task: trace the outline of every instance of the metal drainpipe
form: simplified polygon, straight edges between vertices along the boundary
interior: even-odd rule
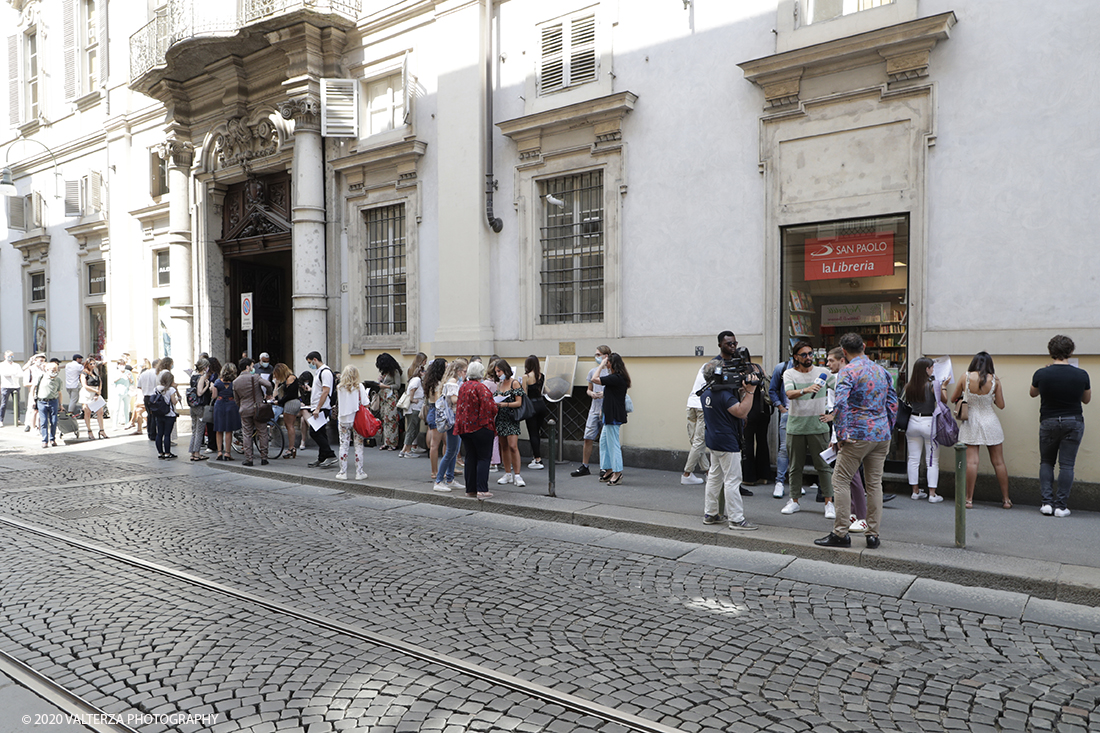
[[[493,134],[493,95],[492,72],[492,0],[485,0],[484,28],[485,48],[485,70],[486,74],[485,103],[486,126],[485,135],[487,169],[486,176],[486,209],[487,223],[495,234],[503,230],[503,223],[501,219],[494,216],[494,205],[493,198],[497,183],[494,177]]]

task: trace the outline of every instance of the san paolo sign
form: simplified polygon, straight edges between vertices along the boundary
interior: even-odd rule
[[[810,239],[805,240],[805,280],[844,279],[885,276],[894,274],[894,233],[883,233],[850,235],[830,238]]]

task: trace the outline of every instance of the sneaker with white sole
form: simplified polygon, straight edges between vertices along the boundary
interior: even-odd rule
[[[924,491],[920,491],[916,493],[912,493],[910,498],[913,500],[918,500],[927,498],[928,494]]]
[[[848,529],[849,533],[866,533],[868,530],[868,526],[865,520],[858,519],[854,519]]]
[[[497,481],[498,485],[503,485],[513,483],[514,478],[512,473],[507,473]]]
[[[345,472],[340,472],[335,475],[335,479],[342,480],[346,480],[347,478],[347,473]]]
[[[744,519],[739,522],[730,521],[728,528],[732,530],[751,531],[757,530],[757,526],[751,523],[746,519]]]
[[[536,470],[544,469],[545,468],[544,464],[540,461],[533,461],[528,464],[528,468]]]
[[[772,494],[774,498],[779,499],[783,497],[785,489],[784,490],[784,485],[781,481],[777,481]]]
[[[513,484],[520,487],[525,487],[525,482],[520,474],[515,474]]]
[[[789,515],[800,511],[801,509],[800,504],[792,499],[790,499],[781,511],[782,514]]]
[[[680,482],[683,485],[694,485],[703,484],[704,480],[700,478],[693,474],[686,475],[688,476],[681,475]]]
[[[1070,516],[1071,512],[1068,508],[1065,509],[1057,508],[1054,511],[1054,516],[1057,517],[1062,518]]]
[[[703,523],[706,525],[712,525],[721,523],[723,521],[723,517],[718,514],[710,515],[712,514],[704,514]]]
[[[433,490],[439,492],[451,492],[452,489],[447,486],[446,484],[442,483],[435,483],[433,486]]]
[[[357,472],[355,478],[355,480],[364,480],[368,478],[368,474],[365,472]]]
[[[931,495],[928,499],[929,503],[939,503],[944,501],[944,496],[938,495]]]
[[[443,482],[445,486],[452,490],[456,488],[460,488],[460,485],[456,481],[452,479],[452,480]]]
[[[824,514],[825,518],[830,519],[835,519],[836,517],[835,505],[834,502],[829,502],[825,504]]]
[[[1053,507],[1049,504],[1043,504],[1040,508],[1041,514],[1049,516],[1053,515]]]

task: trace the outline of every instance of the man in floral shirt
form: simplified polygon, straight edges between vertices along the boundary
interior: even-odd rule
[[[882,478],[884,464],[897,411],[898,398],[889,374],[885,369],[869,360],[864,353],[864,342],[858,334],[848,333],[839,340],[849,365],[840,371],[836,390],[834,420],[838,452],[833,481],[836,509],[835,529],[824,538],[814,541],[819,546],[850,547],[852,541],[848,535],[851,480],[862,462],[865,470],[867,502],[867,522],[866,543],[868,548],[880,547],[879,530],[882,507]]]

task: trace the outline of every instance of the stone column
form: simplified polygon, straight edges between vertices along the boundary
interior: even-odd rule
[[[191,263],[192,253],[190,202],[190,170],[193,160],[194,149],[192,143],[171,138],[159,146],[160,157],[168,162],[169,208],[169,229],[168,233],[170,268],[170,314],[171,356],[178,371],[189,367],[193,363],[194,329],[194,306]]]
[[[292,184],[292,293],[293,320],[292,351],[296,372],[305,368],[305,355],[314,350],[319,351],[327,363],[337,363],[337,355],[328,353],[325,218],[322,139],[320,132],[320,103],[316,97],[307,94],[279,104],[280,115],[294,121],[294,138]]]

